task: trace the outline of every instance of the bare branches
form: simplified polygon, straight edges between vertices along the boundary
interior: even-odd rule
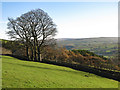
[[[9,29],[11,30],[6,33],[12,38],[15,38],[21,40],[25,42],[25,44],[27,47],[28,49],[28,46],[32,48],[34,48],[34,57],[36,57],[36,52],[38,52],[38,57],[39,59],[40,49],[42,45],[45,45],[46,41],[49,41],[49,38],[55,36],[57,31],[56,26],[53,22],[52,20],[47,13],[40,9],[35,9],[37,10],[32,10],[24,14],[23,14],[19,17],[14,20],[15,19],[9,18],[8,17],[9,22],[8,25],[8,29]],[[39,51],[36,51],[37,50]]]

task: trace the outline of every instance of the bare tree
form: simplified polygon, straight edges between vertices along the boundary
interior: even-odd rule
[[[24,14],[23,14],[19,17],[14,20],[15,19],[10,18],[8,19],[9,21],[8,25],[8,29],[10,29],[10,31],[8,31],[9,36],[11,36],[11,38],[15,38],[21,40],[25,42],[27,55],[29,58],[28,51],[29,46],[31,49],[31,51],[34,57],[34,61],[40,61],[41,59],[40,55],[41,53],[40,51],[42,46],[45,45],[46,42],[44,42],[50,39],[54,37],[52,36],[55,36],[57,31],[56,26],[52,20],[47,13],[40,9],[35,9],[37,10],[32,10]]]
[[[31,35],[28,28],[29,28],[27,23],[22,19],[19,17],[15,20],[11,18],[8,18],[9,22],[8,25],[8,29],[9,29],[11,30],[6,33],[10,36],[12,37],[10,38],[13,38],[17,40],[19,40],[23,42],[26,48],[26,51],[27,59],[29,59],[28,48],[29,50],[29,41],[31,37]]]

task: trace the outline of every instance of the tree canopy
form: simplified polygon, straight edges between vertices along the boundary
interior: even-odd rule
[[[51,41],[54,41],[53,37],[55,36],[57,32],[56,25],[53,21],[52,19],[47,13],[40,9],[35,9],[37,10],[32,10],[26,13],[21,15],[22,16],[15,18],[17,19],[9,18],[8,17],[9,22],[8,23],[8,27],[9,31],[7,33],[10,37],[21,41],[25,44],[26,50],[26,54],[29,60],[29,55],[28,51],[30,47],[31,51],[31,59],[35,58],[33,59],[36,61],[40,61],[40,50],[43,45],[47,44]]]

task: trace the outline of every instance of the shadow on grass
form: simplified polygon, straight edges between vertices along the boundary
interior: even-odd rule
[[[9,64],[22,66],[26,67],[37,68],[50,70],[53,70],[66,72],[78,74],[80,74],[80,72],[74,71],[65,70],[59,69],[47,68],[45,67],[35,66],[22,64],[12,63],[8,62],[4,62],[4,63],[8,63]]]
[[[105,70],[91,67],[87,66],[83,66],[78,64],[62,63],[49,61],[42,61],[42,63],[45,63],[54,65],[66,67],[71,68],[75,70],[82,71],[95,74],[96,75],[107,78],[116,80],[120,82],[120,77],[119,79],[120,75],[120,72],[117,72]],[[48,68],[33,66],[27,65],[17,64],[19,65],[27,67],[41,68],[45,69],[56,70],[70,72],[74,73],[78,73],[80,72],[74,71],[63,70],[57,69]],[[23,59],[23,61],[27,61],[25,60]],[[13,57],[15,58],[14,55]],[[12,64],[14,63],[9,63]],[[88,77],[87,75],[86,77]]]
[[[23,61],[33,61],[31,60],[27,60],[27,57],[23,56],[18,56],[10,54],[0,54],[1,55],[5,56],[9,56]]]

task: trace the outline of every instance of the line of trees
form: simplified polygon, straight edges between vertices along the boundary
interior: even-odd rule
[[[53,48],[49,46],[48,46],[44,48],[44,52],[42,52],[42,56],[44,57],[41,57],[45,59],[43,60],[49,62],[61,63],[66,64],[64,63],[71,64],[76,64],[84,66],[88,66],[101,69],[114,70],[120,70],[120,67],[119,69],[118,65],[114,64],[112,60],[110,59],[103,59],[106,57],[99,56],[93,53],[86,50],[68,50],[64,48]],[[47,52],[46,50],[47,48]]]
[[[29,59],[36,61],[41,61],[41,51],[43,46],[44,48],[44,46],[49,44],[53,44],[55,40],[54,39],[53,37],[56,35],[57,31],[56,26],[51,18],[47,13],[40,9],[35,9],[37,10],[32,10],[26,13],[21,15],[22,16],[15,18],[17,19],[9,18],[8,17],[9,22],[8,23],[8,27],[9,31],[7,33],[11,38],[12,39],[17,40],[22,42],[22,45],[23,43],[26,49],[26,52],[27,60],[31,60]]]

